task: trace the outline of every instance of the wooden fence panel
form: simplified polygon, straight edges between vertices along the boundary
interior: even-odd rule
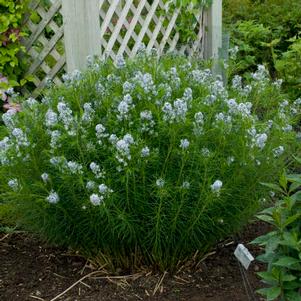
[[[212,55],[216,56],[216,49],[220,44],[213,39],[219,38],[221,28],[214,27],[213,31],[205,29],[207,25],[213,26],[216,18],[221,18],[221,0],[214,0],[214,9],[219,11],[210,10],[206,13],[202,10],[196,15],[197,21],[194,29],[198,37],[191,44],[183,44],[176,25],[179,17],[179,11],[175,9],[174,13],[167,13],[165,3],[161,0],[99,0],[99,9],[100,27],[93,36],[99,36],[99,40],[95,42],[100,47],[99,51],[102,55],[114,59],[118,56],[132,57],[136,55],[141,44],[145,44],[147,51],[156,48],[160,54],[168,50],[175,51],[189,55],[196,55],[202,58]],[[57,84],[61,84],[61,76],[66,70],[66,55],[70,56],[72,52],[68,51],[72,46],[70,40],[70,34],[78,35],[77,31],[72,32],[72,26],[67,30],[63,25],[62,0],[50,0],[45,7],[45,1],[32,0],[31,6],[35,12],[36,19],[29,18],[25,25],[29,34],[23,41],[31,60],[28,73],[33,75],[35,88],[33,94],[38,95],[45,86],[49,78]],[[72,68],[69,65],[68,72],[77,69],[76,60],[73,60]],[[79,62],[77,68],[82,68],[82,62]],[[206,49],[205,40],[209,44]],[[85,49],[82,49],[82,53],[86,53]],[[222,24],[219,19],[217,24]],[[68,15],[64,7],[64,13]],[[65,47],[67,51],[65,56]]]
[[[184,45],[180,43],[180,35],[176,28],[176,24],[179,16],[179,11],[175,10],[172,14],[166,12],[166,6],[162,0],[155,0],[151,1],[143,0],[138,1],[128,0],[124,1],[114,0],[102,0],[100,4],[101,28],[101,37],[102,53],[108,57],[114,59],[118,56],[127,56],[132,57],[136,55],[142,42],[148,51],[155,47],[161,55],[165,51],[180,51],[181,53],[194,54],[203,57],[204,53],[204,29],[205,25],[203,21],[203,11],[200,11],[196,17],[198,21],[194,28],[197,33],[197,38],[193,43]]]
[[[46,84],[48,79],[53,80],[55,84],[61,84],[61,74],[66,64],[66,60],[64,52],[64,39],[63,41],[64,32],[61,11],[62,0],[55,0],[47,7],[40,1],[31,1],[31,8],[34,13],[34,18],[29,18],[26,22],[25,27],[28,34],[23,42],[30,60],[30,65],[27,73],[32,75],[35,88],[32,94],[35,96],[39,94]]]

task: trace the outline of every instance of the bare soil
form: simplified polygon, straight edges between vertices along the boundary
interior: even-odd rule
[[[35,300],[46,301],[56,300],[63,301],[93,301],[98,300],[102,301],[143,300],[156,301],[233,301],[264,300],[254,293],[261,285],[255,273],[263,268],[257,261],[253,262],[244,277],[239,265],[233,254],[234,250],[238,243],[244,243],[255,257],[260,251],[255,247],[247,244],[248,242],[267,231],[267,226],[261,223],[254,223],[246,228],[239,237],[230,239],[220,245],[204,260],[193,266],[189,265],[183,266],[174,276],[167,273],[158,273],[143,269],[132,275],[109,275],[104,271],[97,271],[84,259],[61,248],[47,246],[34,237],[24,233],[16,233],[8,235],[0,234],[0,301],[31,301]],[[74,285],[70,290],[58,297],[62,293],[72,285]],[[248,284],[250,291],[245,290]]]

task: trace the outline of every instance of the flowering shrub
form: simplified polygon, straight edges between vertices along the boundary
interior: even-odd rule
[[[242,85],[240,77],[235,77],[228,91],[219,79],[215,79],[209,70],[202,70],[198,64],[183,57],[171,55],[159,59],[156,54],[148,55],[141,53],[135,60],[126,62],[119,57],[115,66],[112,62],[90,62],[90,69],[84,73],[77,71],[65,77],[65,84],[60,88],[52,88],[40,104],[34,99],[25,100],[20,114],[12,110],[3,115],[7,135],[0,141],[2,199],[13,203],[19,220],[26,228],[39,233],[50,241],[78,249],[87,256],[93,256],[113,265],[126,266],[140,262],[155,264],[162,268],[172,268],[182,259],[194,254],[198,249],[201,255],[220,240],[238,230],[256,210],[267,189],[259,184],[275,178],[282,167],[294,136],[292,129],[293,116],[300,108],[300,100],[291,106],[280,96],[278,83],[271,84],[262,65],[253,76],[254,80],[246,86]]]

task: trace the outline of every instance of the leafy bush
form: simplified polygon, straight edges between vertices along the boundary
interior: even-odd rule
[[[281,42],[278,46],[280,51],[285,51],[290,43],[287,40],[297,35],[300,30],[301,10],[301,2],[298,0],[289,0],[291,1],[283,0],[224,0],[223,3],[224,7],[223,11],[225,24],[230,25],[234,24],[239,21],[253,21],[266,27],[272,30],[272,39],[280,38]]]
[[[2,84],[5,88],[12,86],[17,86],[21,83],[22,85],[26,83],[26,79],[21,77],[23,74],[25,64],[26,63],[17,56],[26,49],[21,45],[20,38],[25,34],[22,28],[22,21],[28,9],[28,0],[23,1],[19,0],[0,0],[0,76],[1,74],[9,79],[8,85],[4,82],[0,83],[0,89]]]
[[[283,78],[287,84],[289,88],[292,87],[300,93],[301,89],[301,38],[297,39],[291,39],[292,43],[289,48],[288,51],[284,52],[280,58],[276,62],[275,67],[279,74],[281,74]]]
[[[300,101],[296,101],[294,111],[280,94],[278,84],[271,84],[262,65],[253,75],[254,79],[248,86],[241,86],[241,77],[236,77],[232,87],[227,91],[219,79],[214,79],[209,70],[201,70],[197,62],[173,55],[158,58],[156,54],[149,56],[141,53],[135,60],[126,62],[121,58],[115,65],[107,61],[90,63],[91,67],[83,74],[77,71],[65,78],[65,86],[51,89],[41,104],[31,98],[23,102],[23,111],[17,114],[11,110],[2,116],[6,126],[6,135],[0,143],[2,165],[0,169],[2,200],[14,204],[16,215],[27,229],[37,232],[50,241],[78,249],[84,254],[113,265],[126,267],[140,262],[155,264],[162,268],[173,268],[180,260],[192,255],[198,250],[202,254],[220,240],[240,229],[257,209],[267,189],[259,184],[274,179],[285,164],[286,155],[295,141],[291,115],[300,105]]]
[[[231,61],[231,75],[239,74],[243,75],[247,72],[253,72],[257,69],[257,65],[266,63],[270,66],[272,65],[271,58],[271,50],[268,46],[271,42],[271,30],[265,27],[261,24],[258,24],[253,21],[241,21],[237,22],[231,33],[232,35],[232,42],[238,49],[235,59]]]
[[[272,207],[262,211],[258,218],[272,225],[272,231],[254,240],[253,243],[258,244],[265,247],[265,253],[257,258],[268,265],[267,271],[258,273],[262,280],[270,287],[261,289],[257,292],[267,297],[267,300],[275,300],[296,301],[301,300],[301,208],[301,175],[290,175],[288,176],[282,176],[280,182],[279,186],[272,184],[266,184],[267,186],[281,194],[282,198]]]
[[[234,69],[238,68],[240,73],[246,75],[250,72],[254,72],[257,63],[268,66],[270,73],[273,78],[282,78],[287,79],[287,74],[284,69],[276,67],[278,59],[282,60],[282,54],[288,52],[294,42],[294,38],[298,37],[301,29],[301,2],[298,0],[265,0],[261,1],[257,0],[252,1],[248,0],[239,1],[235,0],[224,0],[224,21],[227,29],[230,33],[232,47],[236,45],[243,47],[239,50]],[[285,85],[286,91],[290,92],[292,96],[301,95],[301,88],[290,80],[288,80]],[[295,71],[291,69],[291,76]]]

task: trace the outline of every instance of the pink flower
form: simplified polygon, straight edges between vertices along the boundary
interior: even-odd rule
[[[0,90],[0,98],[4,101],[8,101],[8,97],[6,93],[5,94],[5,90],[1,89]],[[1,88],[1,83],[4,83],[8,84],[8,79],[5,77],[0,73],[0,86]]]
[[[16,103],[14,103],[7,101],[9,102],[6,102],[3,106],[4,109],[7,110],[13,110],[17,112],[20,112],[21,110],[21,105]]]

